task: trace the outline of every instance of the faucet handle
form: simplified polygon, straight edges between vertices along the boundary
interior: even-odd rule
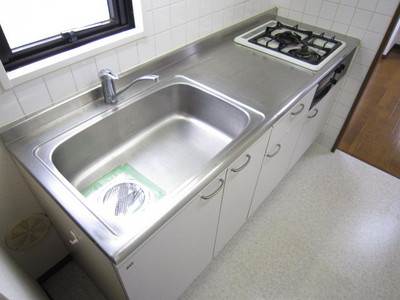
[[[119,79],[118,75],[117,75],[110,70],[108,69],[102,69],[99,73],[98,75],[100,79],[104,78],[111,79],[115,79],[113,80]]]

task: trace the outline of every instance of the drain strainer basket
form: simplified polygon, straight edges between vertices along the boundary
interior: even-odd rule
[[[165,192],[155,184],[129,165],[126,163],[117,167],[105,174],[85,188],[81,192],[86,199],[91,210],[97,214],[103,215],[102,217],[114,219],[115,218],[128,217],[133,213],[145,210],[148,205],[154,200],[160,199],[165,196]]]
[[[104,188],[105,193],[101,193],[97,201],[108,207],[109,210],[113,211],[115,216],[122,216],[133,213],[142,208],[145,202],[149,200],[150,195],[146,188],[134,181],[129,181],[116,184],[113,181],[113,184]]]

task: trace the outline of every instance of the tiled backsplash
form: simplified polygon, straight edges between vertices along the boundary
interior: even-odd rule
[[[146,37],[74,64],[42,77],[20,85],[11,90],[6,91],[0,90],[0,127],[8,123],[16,120],[42,108],[52,105],[98,83],[98,71],[106,67],[118,73],[127,70],[153,58],[218,30],[270,8],[270,1],[260,0],[243,1],[226,0],[142,0],[145,31]]]
[[[354,36],[362,40],[361,48],[340,94],[330,122],[324,132],[323,143],[329,146],[336,137],[351,105],[358,90],[385,33],[399,0],[209,0],[142,0],[146,37],[59,70],[37,79],[20,85],[11,90],[5,91],[0,90],[0,127],[44,107],[49,106],[78,92],[98,83],[97,72],[106,66],[115,72],[122,72],[153,58],[218,30],[268,9],[277,6],[279,15]]]

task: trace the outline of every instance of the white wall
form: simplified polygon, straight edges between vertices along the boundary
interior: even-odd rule
[[[387,55],[391,49],[395,44],[400,45],[400,18],[398,18],[398,20],[394,29],[387,44],[383,53],[383,55]]]
[[[8,229],[14,222],[24,215],[34,212],[43,212],[36,199],[23,179],[13,161],[10,157],[4,145],[0,142],[0,237],[0,247],[6,248],[4,240]],[[9,251],[12,256],[24,267],[25,271],[35,278],[41,275],[68,254],[62,244],[53,228],[52,227],[44,239],[28,251]]]
[[[393,14],[400,0],[187,0],[143,0],[146,37],[69,66],[6,91],[0,90],[0,127],[46,106],[50,106],[78,92],[98,83],[97,74],[101,68],[106,67],[116,72],[127,70],[143,62],[237,22],[275,6],[279,6],[279,15],[347,34],[362,39],[362,44],[352,69],[344,83],[333,113],[320,141],[329,147],[333,144],[383,37]],[[17,218],[27,213],[40,210],[36,200],[22,179],[4,147],[0,145],[0,227],[0,244],[4,244],[5,229]],[[52,266],[58,257],[62,257],[66,253],[53,232],[32,250],[19,252],[9,251],[34,277],[40,275],[42,271]]]
[[[0,275],[1,279],[0,284],[0,299],[7,299],[30,300],[47,300],[49,299],[36,281],[35,281],[25,272],[22,269],[8,253],[0,245]]]

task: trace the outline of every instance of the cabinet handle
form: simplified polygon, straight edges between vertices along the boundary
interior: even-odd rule
[[[214,192],[207,196],[205,196],[201,195],[201,198],[205,200],[208,200],[212,198],[220,192],[223,187],[224,183],[224,180],[223,179],[219,179],[220,183],[220,185]]]
[[[305,107],[306,106],[302,103],[300,106],[300,108],[297,112],[293,112],[290,114],[294,116],[300,114],[303,110]]]
[[[275,152],[271,154],[267,154],[266,156],[270,158],[273,157],[278,154],[281,148],[281,145],[279,144],[275,145],[277,146],[277,150]]]
[[[78,244],[79,242],[79,240],[76,234],[72,231],[70,231],[70,234],[72,238],[73,239],[69,240],[69,243],[72,245]]]
[[[251,156],[248,154],[246,154],[247,160],[241,167],[234,169],[236,168],[232,168],[231,171],[234,172],[239,172],[245,168],[249,163],[251,159]]]
[[[316,112],[312,115],[308,116],[309,119],[311,119],[315,117],[318,113],[319,112],[318,109],[315,108],[314,111]]]

